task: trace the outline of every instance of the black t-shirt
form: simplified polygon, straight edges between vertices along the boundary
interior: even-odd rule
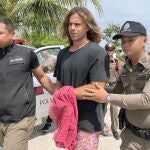
[[[105,63],[105,67],[107,78],[110,78],[109,63],[109,57],[107,52],[105,52],[106,54],[105,59],[104,57]]]
[[[76,87],[82,86],[89,83],[93,82],[102,81],[102,82],[107,80],[106,72],[105,67],[105,63],[104,61],[106,54],[103,48],[101,48],[98,44],[91,42],[89,42],[89,43],[75,52],[69,52],[69,47],[66,48],[60,51],[57,58],[56,68],[55,69],[54,76],[58,78],[56,79],[61,82],[62,86],[69,85]],[[95,102],[87,100],[82,101],[78,100],[77,102],[78,106],[78,128],[85,131],[89,132],[93,132],[101,130],[103,126],[103,120],[101,104],[99,104]]]
[[[30,68],[33,69],[37,68],[40,64],[39,63],[37,55],[35,54],[36,53],[31,50],[30,61]]]

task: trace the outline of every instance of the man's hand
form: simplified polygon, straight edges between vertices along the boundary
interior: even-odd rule
[[[95,84],[86,84],[88,85],[81,86],[77,88],[74,89],[74,92],[77,98],[77,99],[81,100],[85,100],[83,98],[83,93],[85,93],[85,89],[87,88],[89,89],[93,88],[91,89],[96,89]]]
[[[86,88],[84,89],[84,93],[81,95],[83,95],[83,99],[87,99],[101,103],[107,103],[106,96],[107,98],[108,94],[105,89],[96,83],[96,89]]]

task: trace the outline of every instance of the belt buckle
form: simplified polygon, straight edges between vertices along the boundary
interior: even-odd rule
[[[147,130],[145,131],[146,139],[150,139],[150,130]]]
[[[144,130],[139,130],[141,129],[137,130],[139,134],[139,137],[146,139],[147,138],[146,133]]]

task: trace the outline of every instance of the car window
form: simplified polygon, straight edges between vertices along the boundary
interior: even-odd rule
[[[53,72],[55,68],[56,63],[57,55],[60,49],[61,48],[51,48],[42,50],[39,52],[37,54],[38,59],[41,66],[45,73]]]

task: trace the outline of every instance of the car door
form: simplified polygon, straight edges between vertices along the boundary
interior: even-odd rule
[[[40,64],[44,71],[54,84],[56,83],[56,78],[54,77],[53,76],[54,71],[57,57],[58,52],[64,47],[62,46],[47,46],[35,50],[35,54],[36,53]],[[33,77],[34,87],[35,92],[36,96],[36,114],[37,120],[41,120],[43,117],[47,117],[48,113],[48,108],[50,100],[52,96],[42,87],[35,77]]]

